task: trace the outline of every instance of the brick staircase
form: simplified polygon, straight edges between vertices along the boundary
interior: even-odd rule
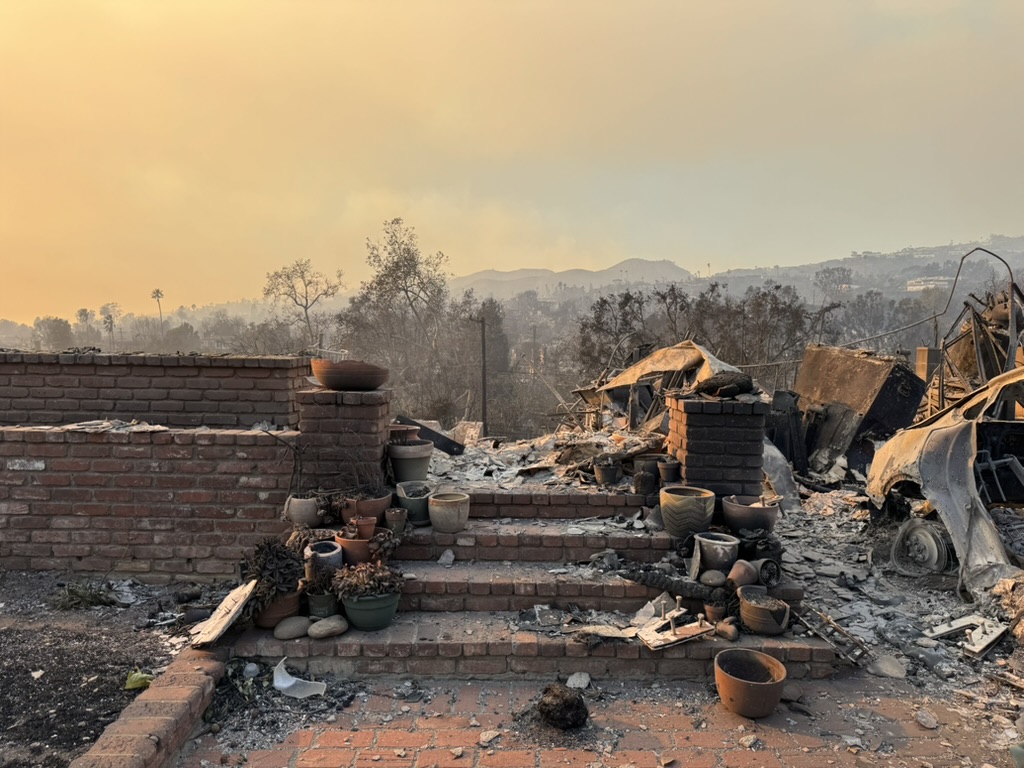
[[[660,678],[713,680],[713,655],[728,646],[760,648],[785,662],[791,678],[831,676],[836,660],[832,648],[821,640],[786,636],[772,638],[743,633],[735,644],[719,638],[698,640],[652,652],[637,640],[590,643],[558,626],[525,629],[519,613],[540,605],[563,609],[634,612],[661,592],[610,574],[576,567],[598,552],[613,548],[622,559],[656,563],[670,550],[669,535],[601,526],[601,519],[633,515],[646,499],[632,496],[606,496],[601,505],[557,506],[566,517],[551,517],[552,504],[531,504],[537,497],[518,493],[515,503],[498,505],[491,493],[472,498],[484,517],[475,516],[473,507],[467,529],[456,534],[435,533],[430,527],[409,530],[392,563],[413,578],[407,583],[395,621],[387,629],[369,633],[352,630],[337,638],[277,641],[269,631],[248,630],[233,638],[233,654],[274,662],[287,655],[290,667],[314,675],[361,676],[379,674],[481,678],[521,677],[547,679],[583,671],[595,676],[637,679]],[[781,584],[773,593],[791,603],[799,603],[803,590],[791,581]],[[449,548],[456,558],[449,568],[436,561]]]

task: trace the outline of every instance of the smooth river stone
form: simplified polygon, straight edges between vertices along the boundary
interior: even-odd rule
[[[342,634],[349,629],[349,625],[346,619],[340,615],[335,615],[322,619],[314,623],[308,628],[307,633],[310,638],[321,639]]]

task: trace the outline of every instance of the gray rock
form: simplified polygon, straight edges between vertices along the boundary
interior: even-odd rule
[[[566,686],[572,689],[580,690],[585,689],[590,685],[591,679],[590,675],[585,672],[576,672],[571,675],[566,682]]]
[[[293,616],[285,619],[278,623],[274,630],[274,638],[282,640],[287,640],[294,639],[306,636],[311,623],[309,617],[299,616]]]
[[[920,709],[915,714],[915,720],[923,727],[929,730],[936,730],[939,726],[939,722],[936,716],[926,709]]]
[[[724,586],[727,580],[726,574],[718,570],[708,570],[700,575],[699,580],[701,584],[714,588]]]
[[[455,563],[455,555],[452,549],[446,549],[439,558],[437,562],[443,566],[450,567]]]
[[[898,679],[902,679],[906,677],[906,667],[900,660],[893,656],[889,655],[882,655],[872,660],[866,668],[869,673],[879,677]]]
[[[311,625],[307,631],[308,636],[316,639],[320,639],[343,634],[349,629],[349,624],[345,617],[338,615],[334,615],[323,619]]]

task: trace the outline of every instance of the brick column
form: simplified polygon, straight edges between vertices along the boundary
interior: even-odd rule
[[[688,485],[706,488],[720,497],[734,494],[756,496],[762,492],[762,448],[768,404],[761,402],[750,403],[731,400],[697,400],[668,395],[666,401],[670,416],[670,428],[666,446],[667,452],[677,457],[681,464],[683,482]]]
[[[372,480],[383,481],[383,462],[388,435],[390,390],[377,390],[366,392],[343,392],[317,388],[299,392],[297,396],[300,412],[300,445],[303,450],[303,491],[316,488],[345,488]]]

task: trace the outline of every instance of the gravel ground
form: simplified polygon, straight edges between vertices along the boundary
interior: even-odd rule
[[[101,585],[100,580],[91,581],[55,572],[0,572],[0,724],[0,768],[62,768],[85,751],[141,690],[124,690],[129,675],[134,669],[158,675],[185,641],[172,635],[175,627],[146,627],[155,619],[171,617],[166,608],[176,609],[172,587],[147,587],[132,581],[113,583],[121,600],[132,602],[127,607],[109,606],[59,610],[51,602],[65,594],[67,585]]]

